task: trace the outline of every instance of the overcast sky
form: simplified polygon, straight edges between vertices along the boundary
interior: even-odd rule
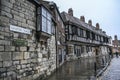
[[[118,35],[118,39],[120,39],[120,0],[49,0],[47,1],[52,1],[56,3],[59,8],[60,12],[64,11],[67,12],[68,12],[68,9],[71,8],[73,9],[74,16],[80,18],[80,16],[84,15],[85,17],[86,22],[88,22],[89,19],[91,19],[94,26],[96,26],[94,25],[98,22],[100,25],[100,29],[101,27],[104,32],[105,30],[107,34],[113,37],[115,36],[113,35]]]

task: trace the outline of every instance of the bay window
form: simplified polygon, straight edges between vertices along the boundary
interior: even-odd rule
[[[51,25],[52,27],[51,21],[52,23],[51,19],[51,15],[47,10],[47,8],[46,10],[43,6],[42,9],[42,31],[47,33],[50,34],[51,34]]]

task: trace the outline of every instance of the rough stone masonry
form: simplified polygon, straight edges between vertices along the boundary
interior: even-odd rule
[[[32,80],[37,78],[40,77],[41,79],[46,76],[49,75],[55,70],[56,66],[56,51],[55,40],[55,36],[53,35],[48,39],[46,41],[46,45],[42,44],[36,40],[36,6],[27,0],[0,0],[0,23],[0,80]],[[29,32],[31,33],[27,34],[27,31]],[[48,54],[49,52],[49,56]],[[44,73],[44,77],[43,75]],[[11,26],[13,27],[10,27]],[[11,28],[13,29],[10,29]]]

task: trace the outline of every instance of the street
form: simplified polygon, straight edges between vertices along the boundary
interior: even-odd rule
[[[67,63],[63,64],[63,66],[58,69],[52,76],[48,77],[49,78],[45,80],[96,80],[95,77],[95,76],[97,73],[98,72],[95,73],[95,71],[94,66],[95,68],[94,64],[95,58],[92,58],[88,59],[90,58],[87,58],[83,59],[78,59],[80,60],[65,62]],[[98,71],[98,68],[97,69]]]
[[[109,67],[107,69],[104,73],[101,79],[102,80],[120,80],[120,56],[118,57],[115,56],[112,60]]]

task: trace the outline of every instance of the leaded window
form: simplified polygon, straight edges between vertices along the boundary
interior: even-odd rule
[[[47,11],[48,10],[43,7],[42,8],[42,31],[47,33],[51,34],[51,25],[52,27],[51,21],[52,23],[51,18],[51,14]]]

